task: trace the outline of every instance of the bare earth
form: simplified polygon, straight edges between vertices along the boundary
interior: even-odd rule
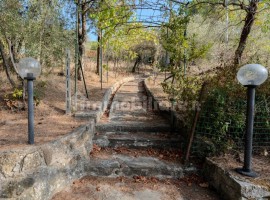
[[[201,180],[196,178],[191,177],[180,180],[164,179],[166,180],[159,180],[155,178],[138,177],[128,178],[121,177],[119,178],[107,178],[85,177],[81,179],[74,182],[73,181],[73,185],[58,193],[51,200],[74,200],[72,199],[81,200],[219,200],[218,196],[216,195],[207,188],[209,184],[205,183],[199,181]]]
[[[42,97],[39,105],[35,106],[35,145],[37,145],[54,140],[70,132],[79,126],[87,123],[87,121],[75,119],[73,116],[69,116],[65,114],[65,76],[57,76],[57,71],[48,77],[43,76],[35,81],[34,85],[42,85],[44,86],[38,89],[42,92]],[[2,150],[21,147],[27,145],[28,132],[27,125],[27,107],[24,109],[9,109],[5,100],[7,94],[11,94],[13,90],[10,87],[6,80],[0,80],[0,149]],[[99,76],[92,72],[86,72],[87,87],[91,101],[101,101],[106,90],[108,88],[114,83],[124,77],[124,75],[119,75],[116,79],[112,73],[109,77],[108,84],[105,77],[102,91],[100,88]],[[85,94],[82,80],[78,82],[79,93]],[[72,83],[72,94],[74,90],[74,80]],[[5,75],[0,73],[1,77],[5,77]]]

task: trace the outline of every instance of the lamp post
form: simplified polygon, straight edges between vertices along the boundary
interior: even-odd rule
[[[34,144],[34,109],[33,90],[33,79],[34,81],[36,77],[40,75],[41,71],[41,67],[38,61],[33,58],[24,58],[19,61],[17,69],[19,74],[21,77],[22,78],[27,80],[28,100],[28,143],[30,144]]]
[[[252,152],[253,132],[254,118],[255,96],[255,88],[265,82],[268,76],[268,72],[266,68],[261,65],[257,64],[247,64],[240,68],[240,69],[237,74],[237,78],[240,83],[244,86],[247,87],[247,105],[246,126],[245,143],[244,160],[244,164],[243,168],[237,168],[236,171],[241,174],[246,176],[253,177],[257,177],[258,175],[252,169],[251,164]]]

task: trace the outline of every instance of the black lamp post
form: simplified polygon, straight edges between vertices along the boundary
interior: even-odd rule
[[[18,64],[17,68],[18,72],[21,77],[22,78],[27,80],[28,100],[28,143],[30,144],[34,144],[34,109],[33,90],[33,82],[37,76],[39,76],[41,72],[41,67],[38,61],[32,58],[22,58]]]
[[[251,165],[252,153],[253,131],[254,119],[255,97],[255,88],[265,82],[268,76],[268,72],[266,68],[261,65],[257,64],[249,64],[240,68],[240,69],[237,74],[237,78],[240,83],[244,86],[247,87],[247,107],[246,126],[245,143],[244,160],[244,164],[243,168],[237,168],[236,171],[241,174],[247,176],[252,177],[256,177],[259,175],[253,171]]]

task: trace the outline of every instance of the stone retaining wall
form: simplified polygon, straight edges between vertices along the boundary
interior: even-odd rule
[[[92,136],[93,138],[95,123],[90,123],[90,124],[82,126],[69,134],[57,140],[45,144],[29,146],[19,149],[0,151],[0,198],[22,199],[29,200],[31,199],[36,200],[43,200],[50,199],[52,195],[71,183],[75,179],[81,178],[84,174],[84,169],[85,163],[89,161],[89,153],[92,148]]]
[[[91,151],[93,146],[92,141],[95,131],[95,122],[98,122],[105,111],[110,101],[111,95],[124,83],[134,80],[134,77],[128,77],[116,83],[105,92],[102,102],[101,108],[95,115],[95,120],[90,120],[89,124],[81,126],[69,134],[57,140],[41,145],[34,145],[16,149],[0,151],[0,198],[10,199],[41,200],[46,200],[51,198],[56,193],[77,179],[81,178],[87,174],[86,166],[89,161],[89,154]]]
[[[173,123],[174,129],[177,129],[178,131],[182,131],[184,130],[180,128],[184,125],[183,124],[180,118],[174,110],[171,110],[171,102],[168,101],[168,99],[165,99],[155,94],[155,91],[152,90],[149,84],[149,80],[145,79],[144,84],[144,86],[148,95],[148,96],[152,97],[153,103],[153,108],[159,110],[163,116],[171,120],[172,116],[173,116]]]
[[[104,97],[103,95],[102,105],[97,117],[96,122],[98,122],[106,110],[110,102],[110,99],[113,93],[115,93],[122,84],[135,80],[135,77],[129,77],[122,79],[123,80],[117,82],[105,92]]]
[[[207,179],[208,180],[210,185],[216,189],[222,196],[225,199],[239,200],[260,199],[268,199],[270,195],[270,193],[269,188],[267,188],[251,182],[246,179],[242,178],[239,177],[226,170],[221,166],[219,164],[208,158],[207,157],[204,167],[204,174]]]

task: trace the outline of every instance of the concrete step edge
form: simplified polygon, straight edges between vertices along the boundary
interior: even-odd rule
[[[139,157],[137,158],[129,156],[120,155],[116,155],[111,158],[107,159],[101,159],[99,158],[93,159],[88,163],[85,166],[87,174],[94,176],[106,176],[113,177],[126,176],[130,177],[137,176],[148,176],[162,178],[180,178],[184,176],[184,170],[181,164],[171,163],[173,162],[162,161],[156,158],[150,157]]]

